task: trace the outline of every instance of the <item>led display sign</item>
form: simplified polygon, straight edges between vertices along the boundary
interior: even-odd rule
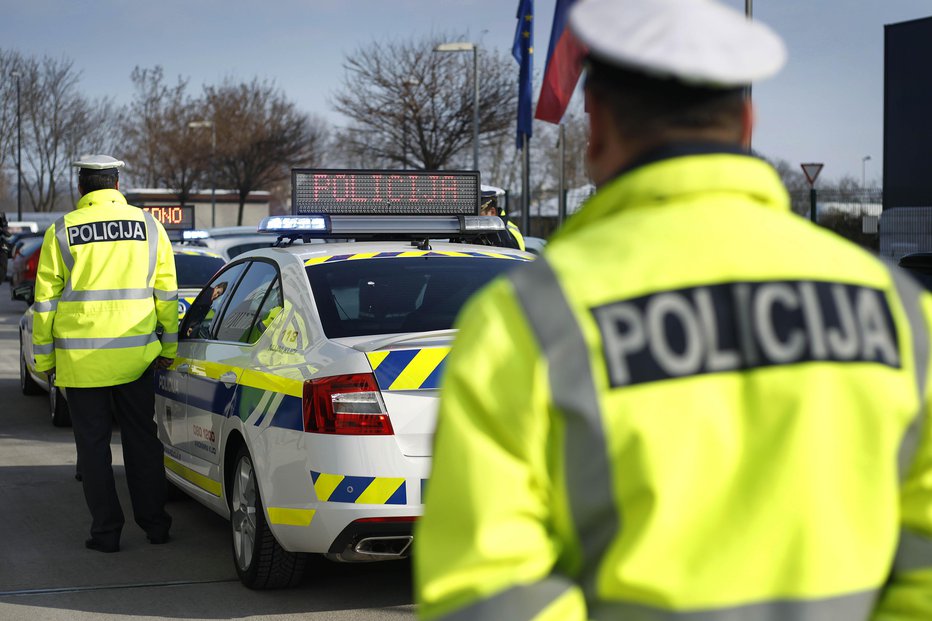
[[[180,231],[189,230],[194,228],[194,208],[190,205],[183,206],[142,206],[141,209],[150,213],[160,222],[167,231]]]
[[[365,215],[478,215],[480,191],[479,173],[474,171],[433,171],[297,169],[292,171],[292,213],[296,215],[321,214]]]

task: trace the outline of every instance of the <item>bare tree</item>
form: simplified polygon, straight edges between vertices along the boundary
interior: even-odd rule
[[[293,103],[270,83],[255,79],[249,83],[235,83],[229,80],[217,87],[209,86],[204,88],[205,108],[216,126],[217,136],[216,165],[220,178],[238,190],[239,199],[238,224],[242,224],[243,212],[246,199],[253,190],[271,187],[289,176],[291,168],[315,165],[321,157],[327,136],[326,124],[320,119],[298,111]]]
[[[333,107],[352,121],[344,147],[366,161],[433,170],[447,166],[456,155],[472,144],[475,95],[471,54],[434,53],[434,47],[449,37],[432,36],[424,39],[372,44],[355,52],[344,61],[345,77],[341,88],[334,97]],[[480,133],[487,143],[507,132],[513,121],[517,95],[516,82],[517,66],[511,58],[480,49],[479,61],[480,89],[479,117]]]
[[[136,67],[130,76],[136,88],[136,95],[124,120],[124,132],[127,138],[127,167],[138,183],[147,187],[167,187],[176,191],[182,204],[187,203],[192,189],[206,177],[210,164],[210,148],[203,136],[191,130],[188,123],[202,119],[204,104],[187,95],[187,81],[180,77],[173,86],[166,84],[162,67],[158,66],[150,69]]]
[[[0,49],[0,197],[7,196],[11,187],[15,187],[16,169],[16,132],[17,128],[16,91],[16,79],[13,74],[21,63],[21,57],[17,52]]]
[[[20,65],[21,77],[23,129],[23,191],[35,211],[50,211],[70,207],[67,187],[72,177],[71,161],[89,145],[99,143],[106,129],[100,118],[111,109],[112,103],[106,99],[91,102],[78,91],[80,73],[73,70],[73,62],[46,57],[40,60],[24,58]]]

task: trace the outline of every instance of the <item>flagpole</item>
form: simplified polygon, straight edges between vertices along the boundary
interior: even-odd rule
[[[559,127],[559,148],[560,166],[559,185],[558,208],[558,226],[563,224],[566,216],[566,202],[565,179],[565,165],[566,161],[565,154],[565,125],[561,123]]]
[[[526,133],[522,135],[523,143],[522,176],[523,210],[522,208],[522,233],[525,235],[530,235],[530,205],[529,160],[529,139]]]
[[[753,0],[745,0],[745,8],[746,18],[749,20],[753,20]],[[746,88],[746,92],[745,94],[748,104],[752,104],[752,85],[748,84]],[[750,127],[748,135],[748,151],[752,151],[751,144],[753,127]]]

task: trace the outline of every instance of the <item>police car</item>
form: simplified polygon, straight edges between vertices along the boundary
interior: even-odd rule
[[[478,174],[317,170],[293,172],[293,215],[267,218],[259,229],[280,236],[279,247],[254,250],[233,259],[200,292],[180,325],[178,356],[170,368],[156,373],[156,418],[165,449],[165,467],[170,482],[230,521],[235,568],[242,582],[250,588],[276,588],[298,583],[310,552],[341,561],[372,561],[404,558],[411,552],[413,523],[422,512],[422,496],[429,474],[439,378],[454,334],[452,322],[465,300],[494,277],[534,256],[520,251],[443,240],[475,241],[504,227],[499,217],[479,217]]]
[[[71,420],[64,393],[61,388],[56,388],[46,373],[36,371],[32,346],[33,314],[31,305],[20,319],[20,385],[22,393],[26,395],[36,395],[49,394],[49,411],[52,424],[56,426],[70,426]],[[202,248],[174,245],[173,249],[178,285],[178,302],[179,320],[183,317],[191,303],[204,285],[225,263],[222,256],[211,250]]]

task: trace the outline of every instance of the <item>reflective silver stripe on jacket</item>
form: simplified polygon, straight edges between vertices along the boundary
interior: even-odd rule
[[[33,307],[34,312],[48,312],[56,310],[58,305],[59,299],[53,299],[46,301],[38,301],[34,302]]]
[[[178,291],[176,290],[169,291],[157,289],[153,289],[153,294],[156,299],[161,301],[172,302],[177,302],[178,298]]]
[[[65,215],[55,221],[55,235],[57,239],[63,261],[70,274],[73,270],[74,264],[74,259],[69,246],[67,237],[67,233],[65,225]],[[70,287],[70,276],[67,280],[66,287]]]
[[[919,406],[901,441],[898,458],[900,478],[905,477],[912,463],[919,441],[924,412],[926,408],[926,380],[928,371],[930,350],[929,333],[923,315],[920,300],[923,289],[912,277],[898,267],[884,262],[891,275],[909,322],[912,336],[915,377]]]
[[[55,347],[59,349],[116,349],[138,347],[143,347],[158,340],[156,334],[152,334],[122,337],[80,338],[67,338],[55,337]]]
[[[554,403],[564,415],[566,424],[565,441],[566,486],[575,529],[582,549],[580,584],[589,600],[595,599],[597,574],[603,556],[621,529],[621,515],[617,512],[612,479],[613,469],[609,461],[602,416],[591,368],[590,354],[582,332],[551,267],[545,259],[539,259],[508,274],[516,295],[547,362],[551,394]]]
[[[141,300],[150,299],[154,293],[151,288],[128,288],[126,289],[106,289],[75,291],[71,290],[62,296],[62,301],[71,302],[106,301],[129,300]]]
[[[44,344],[42,345],[33,345],[33,351],[34,355],[46,355],[50,354],[54,352],[54,344]]]
[[[674,611],[627,603],[596,603],[587,611],[590,619],[628,619],[640,621],[849,621],[869,619],[878,595],[875,589],[847,595],[810,600],[777,600],[737,606],[697,611]]]
[[[529,621],[536,616],[573,586],[569,580],[561,576],[554,575],[532,584],[512,587],[490,597],[479,601],[442,617],[443,621],[472,621],[476,620]]]
[[[178,340],[178,332],[168,333],[166,332],[161,335],[161,342],[164,346],[164,344],[177,344]]]
[[[158,229],[154,217],[150,212],[142,211],[146,223],[149,258],[148,272],[146,281],[146,285],[149,286],[155,273],[157,264],[157,255],[159,242]]]

